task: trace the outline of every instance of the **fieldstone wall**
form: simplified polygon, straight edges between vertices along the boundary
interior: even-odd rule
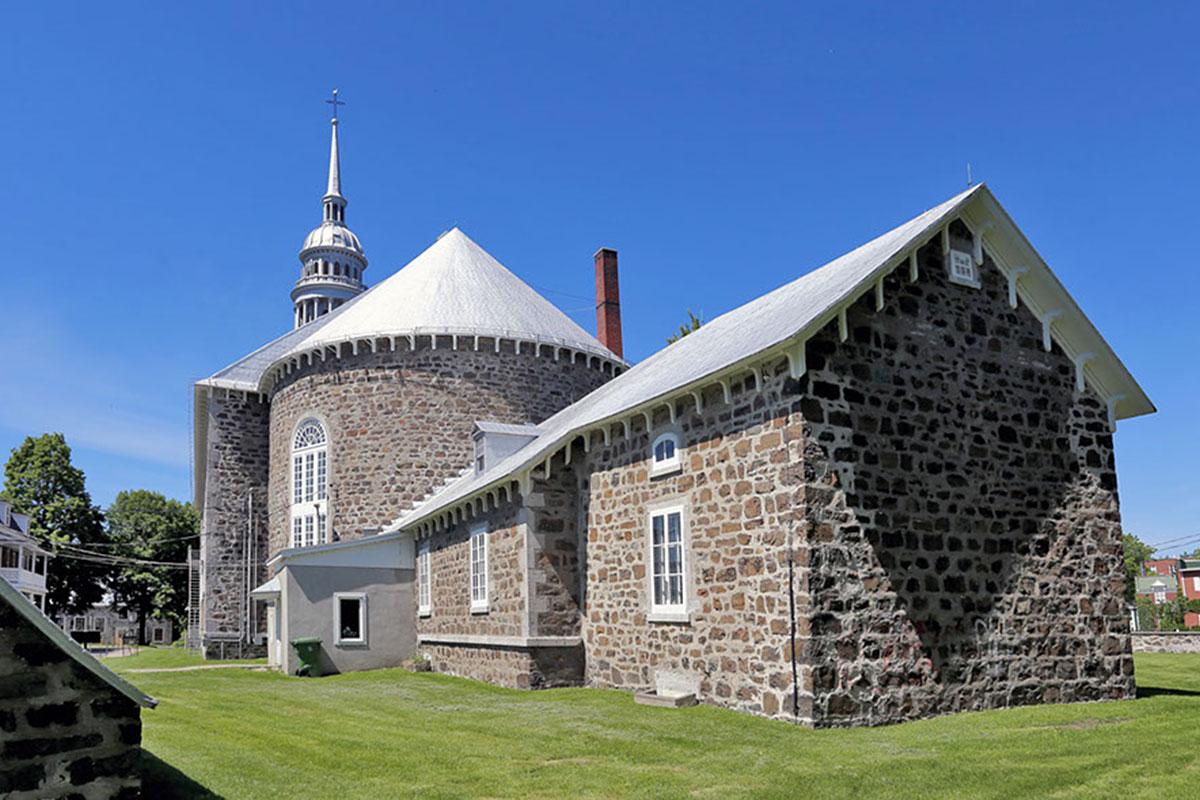
[[[265,562],[267,555],[267,516],[266,493],[269,459],[269,406],[256,395],[214,389],[208,401],[207,446],[207,469],[201,530],[202,610],[202,645],[208,658],[262,657],[266,646],[245,642],[246,563],[248,555],[252,557],[250,590],[266,580]],[[265,619],[257,621],[255,633],[265,633]],[[253,537],[247,538],[248,525],[253,525]]]
[[[425,642],[420,648],[431,655],[434,670],[520,688],[578,685],[583,681],[582,646],[548,646],[531,642],[531,637],[579,637],[580,625],[579,511],[577,478],[574,469],[561,469],[534,480],[527,496],[500,500],[497,506],[429,536],[431,577],[431,614],[418,618],[418,635],[464,638],[463,642]],[[485,613],[470,610],[470,530],[482,525],[487,531],[489,607]],[[505,637],[503,642],[479,643],[477,637]]]
[[[531,484],[529,496],[523,500],[528,522],[526,527],[528,539],[526,588],[529,594],[529,619],[526,631],[530,636],[579,636],[581,627],[580,591],[581,576],[580,487],[576,468],[563,466],[551,472],[549,479],[539,475]]]
[[[1040,324],[1025,307],[1009,308],[1006,281],[988,259],[982,264],[982,290],[949,283],[937,245],[922,249],[920,281],[910,284],[902,270],[885,281],[886,306],[878,313],[870,296],[854,306],[848,316],[850,338],[841,342],[835,324],[810,342],[803,404],[805,481],[804,503],[809,549],[809,588],[813,607],[805,658],[812,663],[813,719],[819,725],[875,724],[956,711],[1024,704],[1133,697],[1134,686],[1127,617],[1124,611],[1120,525],[1113,452],[1105,404],[1090,391],[1075,392],[1074,365],[1059,349],[1043,351]],[[969,250],[967,229],[956,223],[951,232],[959,245]]]
[[[806,556],[794,506],[801,475],[796,387],[769,365],[761,393],[752,377],[734,386],[732,404],[724,404],[720,389],[707,393],[700,413],[692,401],[681,402],[675,430],[681,437],[681,471],[651,478],[648,459],[652,439],[672,428],[664,407],[647,429],[639,422],[629,437],[614,437],[610,447],[594,440],[588,459],[585,622],[586,676],[588,685],[638,690],[653,689],[662,681],[695,692],[702,701],[772,716],[794,716],[792,640],[794,620],[802,620],[809,604],[804,579]],[[653,507],[676,502],[685,509],[688,622],[655,621],[650,617],[649,514]],[[797,675],[808,667],[796,661]]]
[[[52,798],[81,798],[85,800],[140,797],[140,707],[78,664],[5,603],[0,603],[0,796],[12,800],[48,800]]]
[[[1132,632],[1132,652],[1137,653],[1200,653],[1200,632],[1139,632]]]
[[[550,347],[542,346],[536,356],[527,342],[518,355],[508,341],[496,352],[494,339],[480,337],[477,351],[472,337],[459,337],[457,350],[450,336],[438,336],[435,349],[428,337],[418,337],[413,351],[404,337],[397,340],[398,351],[369,352],[365,343],[356,357],[345,343],[340,358],[330,357],[292,373],[275,391],[271,405],[271,465],[270,500],[272,553],[288,545],[288,490],[291,435],[299,421],[312,413],[325,421],[330,437],[330,515],[334,532],[343,539],[355,538],[394,520],[402,510],[458,474],[473,461],[472,424],[479,419],[513,423],[539,422],[611,379],[611,373],[564,355],[556,361]]]
[[[583,670],[583,647],[540,647],[530,648],[503,646],[481,646],[462,644],[423,644],[420,650],[429,656],[433,670],[518,689],[537,689],[579,685]]]
[[[525,515],[518,501],[501,503],[500,507],[430,535],[431,614],[418,619],[417,634],[487,636],[528,636],[525,584],[526,576],[526,534]],[[487,529],[488,588],[489,606],[486,613],[470,611],[470,529],[483,524]]]

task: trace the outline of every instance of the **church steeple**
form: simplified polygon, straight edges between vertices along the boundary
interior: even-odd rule
[[[292,291],[296,328],[304,325],[333,310],[349,299],[365,290],[363,276],[367,263],[361,243],[345,224],[345,210],[347,202],[341,191],[338,105],[344,105],[335,89],[331,100],[325,101],[334,107],[331,129],[330,157],[327,190],[322,199],[323,216],[321,224],[308,235],[299,254],[303,272]]]

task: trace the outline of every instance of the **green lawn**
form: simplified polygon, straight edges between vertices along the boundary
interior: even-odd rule
[[[143,711],[148,797],[304,798],[479,797],[856,797],[1022,798],[1027,797],[1200,797],[1200,655],[1144,655],[1136,658],[1141,697],[1134,701],[1034,707],[957,715],[881,728],[816,731],[710,707],[673,710],[636,706],[628,693],[583,689],[519,692],[439,675],[390,670],[301,680],[262,671],[221,670],[131,675],[136,684],[161,701],[157,709]],[[144,665],[144,655],[106,662],[120,669]]]
[[[154,647],[149,646],[140,648],[136,654],[125,656],[111,656],[101,660],[111,668],[121,671],[132,669],[169,668],[230,663],[245,664],[266,664],[266,659],[234,661],[206,661],[200,656],[182,647]]]

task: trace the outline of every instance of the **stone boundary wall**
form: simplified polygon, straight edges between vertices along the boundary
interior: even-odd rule
[[[40,800],[57,796],[95,800],[110,798],[132,800],[140,796],[140,707],[78,664],[9,606],[0,603],[0,796],[9,800]]]
[[[1135,631],[1131,635],[1133,653],[1200,653],[1200,631],[1160,632],[1149,632]]]
[[[437,672],[484,681],[509,688],[532,689],[579,686],[583,681],[584,660],[583,647],[522,647],[463,644],[425,643],[418,646],[419,652],[429,656],[432,669]]]

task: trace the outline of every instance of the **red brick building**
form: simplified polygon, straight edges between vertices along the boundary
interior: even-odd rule
[[[1171,558],[1147,560],[1143,564],[1143,575],[1137,579],[1137,596],[1149,599],[1156,605],[1172,602],[1181,596],[1188,599],[1200,599],[1200,558]],[[1186,612],[1184,620],[1186,627],[1200,627],[1200,612]]]

